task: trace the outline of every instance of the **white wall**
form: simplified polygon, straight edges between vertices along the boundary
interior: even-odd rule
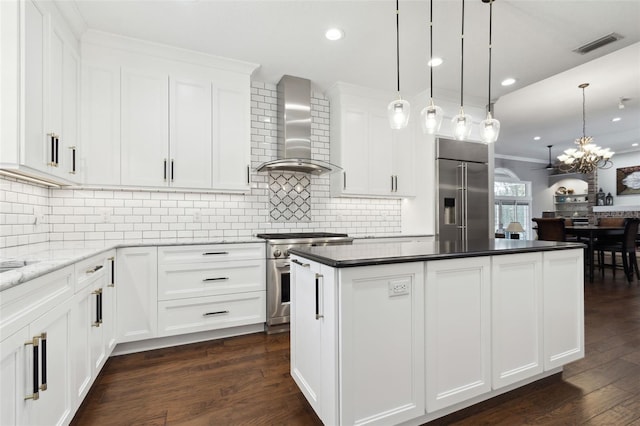
[[[640,195],[616,195],[616,168],[635,166],[640,166],[640,153],[639,151],[621,154],[615,154],[612,159],[613,163],[612,167],[608,169],[598,169],[597,174],[598,188],[602,188],[605,194],[610,192],[614,198],[614,205],[623,206],[638,206],[638,210],[640,210]]]

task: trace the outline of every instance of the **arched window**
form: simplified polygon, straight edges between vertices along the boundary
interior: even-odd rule
[[[531,182],[527,181],[521,181],[513,171],[505,168],[496,168],[494,171],[494,226],[497,232],[503,232],[511,222],[520,222],[525,231],[522,238],[527,239],[533,239],[531,228],[531,212],[532,208],[531,187]]]

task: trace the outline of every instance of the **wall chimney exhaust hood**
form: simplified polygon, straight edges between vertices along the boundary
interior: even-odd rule
[[[257,167],[256,171],[282,171],[314,174],[319,175],[341,171],[340,167],[327,162],[311,159],[311,84],[310,80],[292,76],[284,75],[277,85],[277,124],[278,128],[277,145],[277,160],[266,162]]]

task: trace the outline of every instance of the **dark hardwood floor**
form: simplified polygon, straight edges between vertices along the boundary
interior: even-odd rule
[[[321,424],[289,375],[289,347],[288,334],[266,335],[249,335],[110,358],[73,421],[73,425],[311,425]],[[586,357],[565,367],[564,373],[537,382],[435,421],[429,425],[631,425],[640,426],[640,286],[635,279],[630,286],[620,271],[615,280],[607,270],[604,280],[597,275],[595,282],[585,284],[585,325]]]

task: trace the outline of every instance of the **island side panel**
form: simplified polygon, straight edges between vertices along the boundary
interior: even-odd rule
[[[341,424],[397,424],[425,414],[424,343],[424,264],[420,262],[400,264],[371,266],[340,269],[339,316],[341,324],[340,331]]]

